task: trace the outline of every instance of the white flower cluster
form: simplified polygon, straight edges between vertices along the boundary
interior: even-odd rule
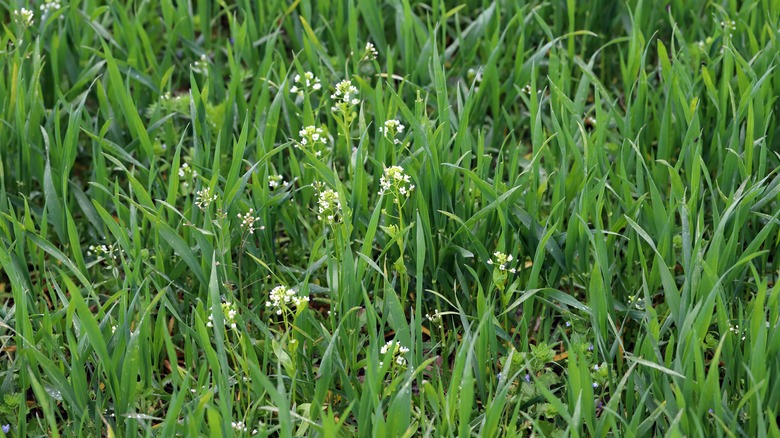
[[[299,96],[303,97],[306,92],[315,91],[320,90],[322,86],[320,82],[319,78],[315,77],[313,73],[307,70],[302,77],[297,73],[294,77],[294,83],[299,85],[294,85],[290,88],[290,92]]]
[[[228,301],[226,301],[221,304],[224,317],[224,321],[225,325],[233,329],[237,329],[236,318],[238,311],[235,304]],[[213,315],[209,315],[207,324],[207,327],[213,327]]]
[[[372,61],[378,58],[378,52],[375,47],[373,43],[369,42],[367,42],[365,47],[364,54],[362,59]]]
[[[632,303],[636,309],[640,310],[644,309],[644,300],[640,298],[638,298],[633,295],[628,295],[627,297],[629,301],[629,306],[631,302]]]
[[[191,64],[194,70],[199,72],[204,73],[208,70],[209,60],[208,56],[206,54],[202,54],[199,58],[198,60]]]
[[[733,37],[733,31],[736,30],[736,22],[728,19],[724,20],[726,21],[720,21],[720,25],[722,29],[723,29],[725,33],[727,31],[729,35],[729,37]]]
[[[401,195],[408,198],[415,188],[414,184],[410,184],[410,176],[405,174],[403,168],[399,166],[392,166],[385,169],[384,174],[380,179],[380,190],[379,195],[381,196],[389,192],[396,192]],[[399,204],[398,198],[395,198],[394,202]]]
[[[22,7],[22,8],[14,11],[14,16],[17,21],[21,24],[25,26],[32,26],[34,17],[33,11]]]
[[[272,175],[274,176],[269,176],[269,180],[268,183],[270,188],[273,189],[286,185],[286,183],[284,180],[282,175]]]
[[[284,286],[280,285],[272,289],[269,295],[269,301],[266,302],[266,307],[274,309],[277,315],[282,315],[285,311],[289,311],[293,307],[298,308],[309,302],[309,296],[298,296],[295,291]]]
[[[390,340],[380,349],[380,353],[383,357],[390,351],[392,351],[392,358],[395,364],[402,366],[406,366],[406,360],[403,356],[403,354],[409,353],[409,349],[403,346],[399,343],[394,340]],[[379,365],[383,367],[383,363],[381,360]]]
[[[516,273],[516,268],[507,266],[514,259],[512,255],[508,255],[498,251],[493,254],[496,260],[490,259],[486,262],[490,265],[496,265],[500,271],[508,271],[512,273]]]
[[[231,427],[235,430],[239,432],[248,432],[248,428],[243,421],[240,421],[236,422],[231,422]]]
[[[198,175],[197,171],[189,166],[187,163],[183,163],[179,169],[178,172],[178,177],[183,178],[191,176],[192,178],[196,178]]]
[[[433,324],[437,325],[440,329],[442,326],[442,317],[439,311],[437,310],[436,309],[432,315],[427,313],[426,314],[425,316],[428,321],[432,324]]]
[[[338,221],[341,208],[341,204],[338,193],[336,191],[329,189],[319,191],[318,198],[318,220],[326,220],[332,223]]]
[[[118,243],[113,244],[93,245],[88,246],[87,256],[94,256],[97,258],[102,258],[103,263],[106,265],[106,269],[111,269],[115,263],[119,261],[119,257],[123,252]]]
[[[731,326],[729,323],[729,328],[730,332],[734,334],[739,338],[741,334],[741,339],[743,342],[746,338],[739,326],[740,325]]]
[[[40,12],[41,10],[44,14],[49,11],[54,10],[55,11],[60,9],[61,8],[61,4],[59,0],[45,0],[40,6]],[[60,17],[64,19],[64,16]]]
[[[404,132],[405,127],[399,120],[395,119],[391,119],[384,122],[384,127],[380,127],[379,130],[382,135],[389,140],[391,140],[395,145],[402,144],[400,140],[394,137]]]
[[[296,148],[310,148],[314,153],[318,157],[322,156],[322,148],[320,148],[326,144],[326,139],[321,128],[312,125],[305,127],[298,132],[301,138],[295,145]]]
[[[357,98],[358,90],[352,83],[350,80],[346,79],[337,84],[335,92],[330,97],[335,101],[331,109],[335,113],[341,113],[348,122],[349,122],[353,119],[354,115],[352,111],[353,107],[360,104],[360,100]]]
[[[242,215],[241,213],[237,214],[237,218],[242,221],[240,225],[242,230],[248,230],[250,234],[253,234],[256,229],[263,230],[266,228],[263,226],[256,226],[256,222],[261,218],[254,216],[254,211],[251,207],[247,213]]]
[[[216,194],[212,194],[210,187],[205,187],[196,193],[195,205],[202,210],[206,210],[206,209],[212,202],[216,201],[217,197]]]

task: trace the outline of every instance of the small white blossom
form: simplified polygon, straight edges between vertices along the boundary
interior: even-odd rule
[[[391,119],[384,122],[384,127],[379,128],[380,133],[386,138],[391,141],[396,145],[401,144],[401,140],[394,138],[398,135],[402,134],[405,128],[403,124],[399,120],[395,119]]]
[[[332,223],[337,222],[341,212],[341,203],[337,192],[330,189],[319,191],[317,205],[318,203],[318,220],[325,220]]]
[[[209,58],[206,54],[202,54],[197,61],[195,61],[192,65],[193,70],[198,71],[196,72],[204,73],[208,71],[209,62]]]
[[[55,11],[60,9],[61,8],[61,4],[59,0],[46,0],[41,4],[39,9],[44,13],[44,14],[50,11]],[[64,16],[59,17],[64,19]]]
[[[746,338],[746,337],[740,329],[739,325],[731,326],[729,323],[729,328],[730,332],[734,334],[739,338],[741,333],[742,334],[741,339],[743,342]]]
[[[410,350],[394,340],[390,340],[384,345],[380,349],[380,355],[385,356],[388,352],[392,352],[392,358],[394,363],[400,366],[406,366],[406,359],[402,356],[410,351]],[[380,368],[384,363],[380,361]]]
[[[235,430],[239,432],[246,432],[249,430],[248,428],[243,421],[239,421],[237,422],[231,422],[231,427]]]
[[[359,105],[361,101],[357,98],[358,90],[349,79],[345,79],[337,84],[335,91],[330,97],[335,101],[331,109],[335,113],[340,113],[351,120],[353,116],[352,111],[353,106]]]
[[[410,184],[410,176],[405,174],[403,168],[399,166],[392,166],[385,169],[383,176],[380,179],[380,188],[379,195],[381,196],[388,193],[395,194],[408,198],[416,187],[412,184]],[[394,200],[395,204],[400,202],[397,196]]]
[[[256,226],[255,223],[259,221],[260,218],[254,216],[254,211],[251,207],[247,213],[242,215],[241,213],[237,214],[237,218],[242,221],[240,225],[243,230],[248,230],[249,234],[253,234],[256,229],[263,230],[266,228],[263,226]]]
[[[311,126],[306,126],[299,131],[300,140],[294,144],[294,148],[307,149],[314,153],[318,157],[322,155],[323,150],[326,143],[326,138],[322,129],[313,125]]]
[[[225,326],[235,329],[237,328],[236,316],[238,315],[238,310],[235,304],[228,301],[223,301],[221,305],[224,318],[224,322]],[[208,318],[207,327],[213,327],[213,315],[209,315]]]
[[[205,187],[196,193],[195,205],[202,210],[206,210],[209,205],[217,199],[216,194],[212,194],[210,187]]]
[[[298,308],[302,307],[309,302],[309,296],[298,296],[294,290],[281,285],[273,288],[269,294],[269,301],[266,301],[265,306],[275,311],[276,315],[281,315],[286,312],[292,312],[292,308]]]
[[[294,84],[289,91],[294,94],[296,94],[301,97],[303,97],[305,93],[312,91],[320,90],[322,86],[320,82],[319,78],[315,77],[313,73],[309,71],[306,71],[303,76],[296,74],[294,77]]]
[[[729,36],[729,37],[733,37],[733,31],[736,30],[736,22],[728,19],[724,20],[726,21],[720,21],[720,25],[724,32],[728,32]]]
[[[282,175],[272,175],[274,176],[269,176],[269,181],[268,183],[270,188],[273,189],[286,185],[286,183],[284,180]]]
[[[21,24],[25,26],[32,26],[34,17],[33,11],[22,7],[22,8],[14,11],[14,16],[17,21]]]
[[[375,47],[373,43],[367,41],[362,59],[372,61],[378,58],[378,52]]]
[[[120,256],[125,252],[121,248],[117,242],[113,244],[89,245],[87,253],[88,256],[93,256],[102,262],[106,269],[112,269],[121,262]]]
[[[509,267],[509,263],[513,261],[514,259],[512,255],[508,255],[498,251],[497,251],[492,255],[495,257],[495,261],[491,258],[486,262],[490,265],[496,265],[499,271],[508,271],[512,273],[516,273],[516,268],[512,267]]]
[[[425,317],[430,323],[437,325],[440,329],[442,326],[442,317],[439,311],[437,309],[432,315],[426,313]]]
[[[197,171],[189,166],[187,163],[183,163],[179,169],[178,172],[178,176],[181,178],[189,177],[196,178],[198,175]]]

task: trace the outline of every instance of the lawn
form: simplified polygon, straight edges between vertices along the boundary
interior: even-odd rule
[[[215,0],[0,0],[0,381],[1,436],[513,437],[780,437],[780,0]]]

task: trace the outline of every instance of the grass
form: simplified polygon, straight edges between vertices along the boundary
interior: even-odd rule
[[[0,436],[599,436],[779,437],[780,433],[780,130],[778,120],[780,85],[780,2],[773,0],[486,1],[343,0],[65,2],[0,0],[0,172]],[[20,8],[34,13],[28,23]]]

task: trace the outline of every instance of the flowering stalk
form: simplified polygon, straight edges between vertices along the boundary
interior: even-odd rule
[[[349,79],[345,79],[337,84],[334,92],[331,96],[334,102],[331,108],[334,118],[339,126],[345,141],[345,157],[349,157],[351,149],[351,126],[356,117],[355,109],[361,102],[358,97],[358,90]]]
[[[276,316],[281,316],[283,330],[281,338],[277,341],[276,338],[272,340],[273,349],[284,365],[289,375],[292,376],[295,374],[297,359],[296,353],[299,345],[299,341],[290,335],[294,334],[290,329],[294,324],[295,319],[308,307],[309,297],[305,295],[299,295],[292,289],[282,285],[274,287],[270,292],[268,300],[265,304],[266,308],[271,310]],[[273,319],[269,319],[269,323],[273,323]]]
[[[405,174],[403,168],[399,166],[392,166],[385,168],[383,175],[380,179],[380,196],[388,195],[392,200],[391,202],[396,206],[397,216],[389,213],[387,209],[382,210],[385,215],[396,220],[398,224],[392,224],[382,228],[392,239],[396,241],[399,248],[399,256],[393,265],[398,273],[401,280],[402,292],[402,305],[408,289],[408,280],[404,260],[404,251],[405,245],[404,238],[405,234],[413,224],[408,227],[404,227],[403,212],[403,208],[416,186],[410,183],[411,179],[409,175]]]
[[[497,289],[501,292],[502,300],[504,306],[508,305],[509,296],[506,292],[506,288],[509,278],[509,274],[515,274],[517,271],[513,264],[514,258],[511,254],[506,254],[499,251],[495,251],[492,258],[487,261],[487,264],[493,266],[493,271],[492,275],[493,283]]]
[[[264,230],[266,226],[258,225],[260,219],[257,215],[256,217],[253,208],[250,208],[246,214],[237,213],[237,217],[240,221],[240,227],[242,231],[241,238],[241,242],[238,253],[238,266],[237,270],[238,278],[238,286],[240,291],[242,302],[246,302],[246,297],[244,292],[242,274],[242,262],[244,250],[244,247],[250,235],[254,235],[255,230]]]

